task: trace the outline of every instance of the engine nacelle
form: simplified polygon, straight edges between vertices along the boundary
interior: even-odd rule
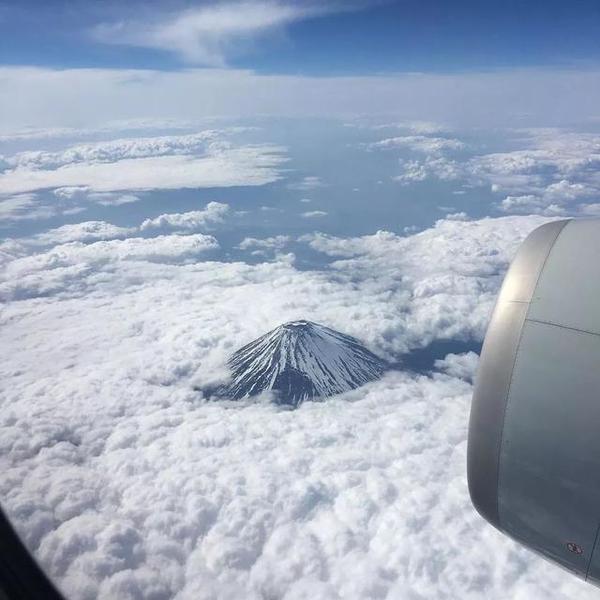
[[[600,219],[555,221],[539,227],[524,241],[506,276],[485,338],[476,379],[469,429],[468,452],[468,479],[471,498],[479,513],[497,528],[536,552],[592,582],[600,583],[600,551],[598,537],[600,522]]]

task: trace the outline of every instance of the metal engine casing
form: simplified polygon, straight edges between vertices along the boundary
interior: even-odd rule
[[[598,540],[600,521],[600,219],[553,221],[534,230],[522,244],[505,278],[485,338],[476,379],[469,428],[467,471],[471,499],[478,512],[499,530],[559,565],[596,584],[600,583],[600,551]]]

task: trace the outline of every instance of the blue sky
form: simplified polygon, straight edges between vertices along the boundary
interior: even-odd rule
[[[230,3],[170,2],[93,3],[80,0],[43,2],[30,1],[0,4],[0,61],[6,65],[32,65],[56,67],[111,67],[175,69],[191,66],[216,66],[216,58],[231,67],[252,69],[259,73],[332,75],[339,74],[368,74],[404,71],[450,72],[519,66],[576,66],[596,64],[600,57],[598,34],[600,23],[600,4],[593,0],[565,2],[560,0],[484,2],[478,1],[414,0],[370,2],[287,3],[263,2]],[[211,31],[197,33],[198,39],[209,38],[213,57],[184,55],[177,42],[190,33],[185,26],[198,14],[212,15],[219,10],[231,17],[239,16],[245,26],[228,33],[227,26],[210,26]],[[151,27],[163,27],[179,19],[181,30],[170,41],[142,40],[141,32]],[[271,18],[278,9],[281,14]]]

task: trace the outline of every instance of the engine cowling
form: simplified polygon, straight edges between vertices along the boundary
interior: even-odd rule
[[[600,582],[600,550],[598,540],[600,521],[600,219],[554,221],[534,230],[522,244],[505,278],[485,338],[476,379],[469,428],[467,472],[471,499],[478,512],[497,528],[536,552],[594,583]]]

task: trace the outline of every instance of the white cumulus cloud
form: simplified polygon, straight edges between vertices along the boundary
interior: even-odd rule
[[[444,372],[451,376],[466,380],[472,382],[474,379],[479,359],[479,355],[471,351],[463,354],[449,354],[443,359],[439,359],[435,361],[435,368]]]
[[[213,201],[208,203],[203,210],[194,211],[190,211],[183,213],[169,213],[160,215],[154,218],[144,220],[140,226],[140,230],[163,229],[190,230],[194,230],[205,227],[211,224],[222,223],[225,217],[229,212],[229,205],[227,204]]]
[[[440,220],[435,227],[406,238],[387,232],[348,239],[315,233],[302,241],[338,259],[329,269],[302,272],[285,259],[253,265],[202,260],[202,249],[214,247],[215,239],[198,234],[69,243],[9,261],[2,275],[6,301],[2,316],[4,357],[0,364],[2,411],[0,418],[0,499],[19,531],[51,576],[72,597],[84,600],[147,597],[187,599],[229,598],[412,599],[594,598],[594,590],[503,537],[477,515],[469,501],[465,475],[466,432],[476,355],[448,355],[429,376],[389,372],[381,380],[349,393],[287,412],[265,402],[206,402],[197,389],[226,376],[225,360],[233,351],[279,323],[308,317],[360,338],[372,349],[387,357],[442,337],[481,337],[508,261],[525,235],[547,218],[515,216],[464,222]]]

